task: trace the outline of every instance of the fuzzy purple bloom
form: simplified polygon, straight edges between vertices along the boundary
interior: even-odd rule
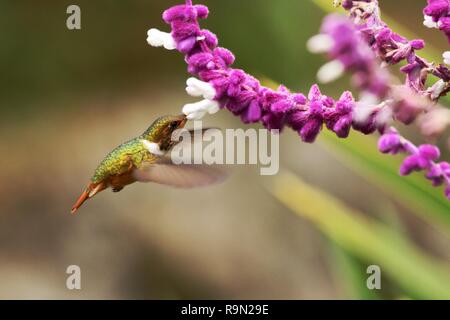
[[[380,137],[378,145],[380,152],[385,153],[396,154],[400,152],[405,151],[402,144],[401,143],[400,138],[398,134],[394,132],[393,132],[382,135],[381,137]]]
[[[328,52],[330,59],[339,61],[347,71],[354,73],[353,81],[359,89],[366,91],[381,97],[385,96],[389,89],[387,72],[379,67],[378,63],[374,54],[368,45],[364,41],[359,32],[352,22],[347,18],[341,15],[335,14],[325,17],[321,30],[322,34],[329,36],[333,44]]]
[[[341,138],[345,138],[349,135],[353,120],[352,118],[352,114],[355,104],[354,98],[350,92],[346,91],[342,95],[336,103],[336,107],[333,109],[331,108],[327,109],[324,115],[327,128],[335,132],[337,136]]]

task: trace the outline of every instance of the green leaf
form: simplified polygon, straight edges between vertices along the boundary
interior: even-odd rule
[[[344,249],[369,264],[375,264],[381,267],[382,274],[386,275],[404,291],[408,296],[421,299],[450,299],[450,281],[449,266],[428,256],[413,245],[399,233],[372,219],[367,218],[359,212],[347,206],[339,200],[328,194],[307,184],[291,173],[283,172],[274,178],[273,185],[269,187],[269,192],[275,196],[278,200],[292,210],[298,215],[309,220],[327,236]]]

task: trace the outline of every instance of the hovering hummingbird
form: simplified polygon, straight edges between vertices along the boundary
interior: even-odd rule
[[[127,185],[137,182],[153,182],[181,188],[190,188],[209,185],[220,182],[225,178],[225,171],[214,166],[181,164],[176,166],[166,155],[177,142],[171,138],[175,130],[184,128],[188,118],[184,115],[175,116],[163,116],[154,121],[152,125],[141,135],[122,144],[110,152],[98,166],[87,187],[80,196],[72,208],[71,212],[75,213],[85,201],[93,197],[100,192],[111,187],[113,192],[119,192]]]

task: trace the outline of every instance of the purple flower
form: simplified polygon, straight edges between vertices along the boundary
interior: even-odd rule
[[[250,103],[246,111],[241,114],[241,118],[244,123],[251,123],[258,122],[261,118],[262,112],[261,107],[257,99],[253,99]]]
[[[448,16],[446,17],[440,18],[438,24],[439,30],[443,31],[446,35],[448,38],[450,44],[450,16]]]
[[[427,77],[426,65],[422,64],[417,61],[407,64],[399,70],[407,75],[407,84],[409,87],[417,92],[421,92],[424,90]]]
[[[308,99],[304,99],[304,97],[298,96],[299,102],[303,102],[306,104],[293,110],[289,115],[288,122],[291,128],[298,132],[303,141],[310,143],[314,142],[321,130],[324,122],[325,109],[330,108],[334,105],[334,101],[330,98],[322,95],[321,91],[317,85],[313,85],[308,95]]]
[[[428,4],[424,9],[423,11],[425,15],[433,17],[437,22],[439,18],[447,15],[450,9],[450,1],[446,0],[428,0]]]
[[[430,28],[438,28],[445,33],[450,44],[450,0],[428,0],[428,5],[424,8],[423,12],[425,17],[424,25]]]
[[[436,146],[430,145],[422,145],[418,147],[415,146],[410,142],[401,137],[395,129],[392,129],[388,132],[379,138],[379,150],[384,153],[396,154],[400,152],[409,154],[404,160],[400,169],[400,174],[404,176],[410,174],[415,171],[425,171],[426,178],[430,180],[435,187],[446,184],[446,196],[450,199],[448,191],[450,187],[450,164],[446,162],[436,163],[440,156],[440,151]]]
[[[264,126],[269,130],[278,130],[282,131],[285,125],[286,121],[286,116],[282,114],[276,114],[265,112],[263,112],[263,116],[262,114],[261,120]]]
[[[381,136],[379,140],[378,147],[380,151],[380,152],[385,153],[396,154],[400,152],[405,151],[404,150],[400,137],[396,132],[391,132],[393,133],[388,133]]]
[[[359,31],[355,26],[348,18],[341,15],[333,14],[325,17],[321,30],[321,34],[310,39],[308,46],[311,51],[317,53],[324,51],[327,52],[329,57],[332,61],[321,68],[318,73],[318,77],[321,82],[328,82],[333,80],[340,76],[345,71],[349,71],[354,74],[353,81],[356,86],[360,89],[382,97],[388,92],[388,77],[386,71],[380,68],[377,60],[374,54],[361,35]]]
[[[227,96],[235,98],[238,97],[241,93],[242,86],[246,79],[246,75],[244,71],[240,70],[233,70],[232,72],[231,70],[228,80]]]
[[[336,103],[335,108],[329,108],[325,111],[324,116],[326,125],[328,129],[336,133],[337,137],[344,138],[348,137],[353,121],[353,117],[352,113],[355,105],[355,102],[353,96],[350,92],[346,91],[342,95]]]

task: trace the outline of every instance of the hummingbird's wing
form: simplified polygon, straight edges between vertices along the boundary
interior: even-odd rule
[[[173,158],[178,163],[182,162],[177,155],[170,153],[169,155],[161,157],[156,163],[145,163],[138,168],[134,169],[133,175],[136,180],[142,182],[151,182],[181,188],[193,188],[207,186],[223,182],[229,176],[228,171],[224,166],[200,164],[173,164]],[[178,134],[185,132],[189,133],[187,140],[182,135],[174,140],[178,141],[175,145],[179,148],[187,147],[191,151],[199,145],[203,145],[203,139],[195,139],[195,137],[205,137],[209,134],[213,134],[217,128],[204,128],[200,130],[181,130]],[[195,156],[189,163],[196,163]]]
[[[228,177],[228,173],[223,166],[211,165],[204,165],[186,164],[176,165],[168,161],[158,163],[143,165],[140,169],[135,169],[133,173],[136,180],[142,182],[152,182],[179,188],[190,188],[203,187],[223,182]]]
[[[203,161],[202,157],[203,151],[207,142],[211,142],[212,136],[217,133],[221,134],[221,130],[217,128],[213,127],[206,127],[208,128],[196,129],[183,129],[175,132],[172,138],[177,141],[172,147],[169,151],[168,157],[177,163],[186,163],[186,158],[185,153],[190,159],[189,163],[202,163]],[[196,153],[195,150],[201,151]],[[183,135],[187,132],[187,136]],[[167,163],[167,158],[165,160]]]

